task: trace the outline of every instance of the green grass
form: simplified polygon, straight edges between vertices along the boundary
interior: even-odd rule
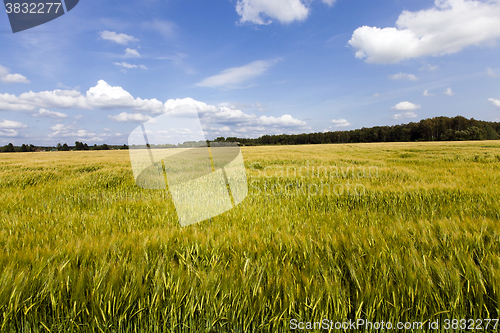
[[[127,151],[109,151],[0,154],[0,332],[223,332],[288,331],[292,317],[301,321],[364,319],[372,321],[432,321],[447,318],[499,318],[500,286],[500,141],[487,142],[372,144],[242,147],[250,188],[249,196],[236,208],[210,220],[184,228],[179,227],[171,198],[165,191],[143,190],[134,184]]]

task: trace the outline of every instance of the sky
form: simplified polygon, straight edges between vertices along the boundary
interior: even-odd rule
[[[437,116],[461,116],[489,121],[500,121],[500,0],[211,0],[81,0],[74,9],[54,21],[13,34],[6,13],[0,14],[0,143],[51,145],[79,141],[91,144],[126,144],[130,133],[143,123],[164,114],[184,119],[198,113],[207,139],[218,137],[258,137],[265,134],[287,134],[342,130],[406,123]],[[169,126],[170,131],[183,131]]]

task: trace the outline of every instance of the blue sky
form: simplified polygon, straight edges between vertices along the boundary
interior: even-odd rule
[[[297,133],[347,129],[404,123],[436,116],[462,116],[491,121],[500,120],[500,1],[444,0],[399,0],[383,1],[349,0],[179,0],[108,1],[82,0],[72,11],[49,23],[15,34],[11,32],[7,14],[0,14],[0,143],[51,145],[76,142],[122,144],[127,142],[128,134],[142,122],[167,112],[178,117],[198,111],[210,139],[216,136],[257,137],[264,134]]]

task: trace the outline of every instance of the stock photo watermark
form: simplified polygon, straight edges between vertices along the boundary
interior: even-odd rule
[[[169,191],[181,226],[186,226],[212,218],[234,208],[246,198],[248,193],[248,186],[243,158],[240,148],[237,143],[219,142],[210,142],[205,139],[205,132],[202,127],[199,116],[195,109],[183,116],[164,114],[150,120],[139,126],[130,134],[128,139],[130,159],[135,181],[137,185],[145,189]]]
[[[22,31],[44,24],[57,18],[67,13],[75,7],[79,2],[79,0],[4,0],[4,4],[13,33],[16,33]]]
[[[446,331],[469,330],[478,330],[485,331],[489,330],[496,331],[499,326],[499,319],[438,319],[423,321],[392,322],[390,321],[372,321],[364,319],[347,320],[341,321],[336,321],[328,319],[322,319],[318,321],[303,321],[295,319],[290,319],[289,325],[290,331],[305,331],[314,330],[337,331],[356,331],[360,330],[367,331],[408,331],[412,332],[419,331],[446,330]]]

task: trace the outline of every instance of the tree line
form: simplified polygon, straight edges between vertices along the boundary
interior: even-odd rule
[[[230,137],[226,138],[222,137],[217,138],[216,141],[234,142],[238,142],[243,145],[251,146],[258,145],[290,145],[313,144],[344,143],[393,142],[441,141],[495,140],[500,139],[500,122],[489,122],[466,118],[461,116],[451,118],[442,116],[426,119],[416,122],[391,126],[378,126],[345,131],[332,131],[312,133],[295,134],[265,135],[255,139]]]
[[[55,146],[36,146],[32,144],[24,144],[20,146],[15,146],[11,143],[8,144],[0,148],[0,152],[25,152],[48,151],[62,151],[85,150],[103,150],[124,149],[128,149],[128,145],[109,145],[105,144],[99,145],[95,144],[92,146],[90,146],[86,143],[76,141],[74,146],[70,146],[66,143],[63,144],[59,143]]]
[[[238,142],[242,145],[250,146],[267,145],[290,145],[313,144],[343,143],[396,142],[439,141],[499,140],[500,138],[500,122],[490,122],[466,118],[461,116],[457,116],[452,118],[441,116],[410,123],[391,126],[378,126],[345,131],[332,131],[312,133],[294,134],[266,135],[256,138],[219,137],[214,141],[223,142]],[[0,148],[0,152],[28,152],[40,150],[56,150],[60,151],[79,150],[95,150],[128,149],[127,145],[120,146],[103,144],[90,146],[86,143],[76,141],[74,146],[59,143],[56,147],[41,147],[30,144],[17,147],[11,143]],[[186,142],[179,146],[191,146],[192,142]]]

